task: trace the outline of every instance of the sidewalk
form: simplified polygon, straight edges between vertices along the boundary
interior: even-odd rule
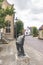
[[[3,45],[4,48],[3,49],[0,53],[0,65],[16,65],[15,62],[15,54],[17,53],[15,41],[11,41],[8,45]],[[25,53],[27,53],[29,55],[30,59],[30,64],[28,65],[43,65],[43,54],[42,54],[28,45],[26,44],[24,45]]]

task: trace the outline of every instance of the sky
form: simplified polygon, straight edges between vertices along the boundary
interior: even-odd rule
[[[19,19],[21,19],[22,20],[24,24],[24,28],[28,27],[27,26],[31,27],[29,26],[37,26],[38,29],[42,24],[43,26],[43,0],[6,0],[10,3],[15,5],[14,6],[16,10],[15,9],[16,13],[15,16]]]

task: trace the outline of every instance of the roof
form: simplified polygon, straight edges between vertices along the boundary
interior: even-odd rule
[[[39,29],[39,30],[43,30],[43,24]]]

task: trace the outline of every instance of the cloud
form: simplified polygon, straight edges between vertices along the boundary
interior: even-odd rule
[[[20,10],[29,9],[30,3],[31,0],[17,0],[13,3],[16,5],[17,5],[17,6]]]
[[[14,4],[14,0],[7,0],[10,4]]]
[[[21,19],[24,23],[25,26],[23,27],[30,26],[34,25],[38,27],[42,24],[43,24],[43,0],[7,0],[12,4],[13,3],[16,10],[16,16]]]
[[[32,8],[31,11],[33,14],[38,14],[43,13],[43,8]]]
[[[15,4],[16,7],[20,10],[26,10],[31,9],[31,11],[34,15],[35,14],[43,13],[43,0],[8,0],[9,2]]]
[[[32,5],[31,10],[32,13],[34,14],[38,14],[43,13],[43,0],[31,0]]]

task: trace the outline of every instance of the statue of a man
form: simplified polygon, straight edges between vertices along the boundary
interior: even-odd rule
[[[24,35],[20,35],[17,39],[16,43],[18,54],[18,56],[25,56],[24,49],[23,48],[24,42],[24,38],[25,36]]]

